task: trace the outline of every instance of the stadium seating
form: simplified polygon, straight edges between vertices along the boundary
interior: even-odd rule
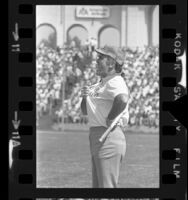
[[[93,84],[100,79],[95,74],[95,59],[96,55],[95,52],[88,52],[88,48],[85,46],[78,48],[64,45],[62,48],[52,49],[41,43],[37,50],[37,70],[36,77],[37,85],[36,90],[37,120],[44,114],[50,114],[54,123],[61,123],[63,118],[65,123],[82,123],[84,124],[88,122],[87,117],[83,116],[80,109],[80,101],[81,103],[80,91],[84,84]],[[145,47],[143,48],[122,48],[125,54],[125,62],[122,75],[130,91],[131,99],[129,111],[130,113],[130,119],[129,126],[138,126],[143,125],[151,127],[159,127],[159,51],[158,47]]]

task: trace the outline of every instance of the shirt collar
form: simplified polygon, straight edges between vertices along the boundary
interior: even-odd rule
[[[108,81],[116,76],[120,76],[120,73],[115,73],[115,74],[107,76],[107,77],[101,79],[101,82],[104,84]]]

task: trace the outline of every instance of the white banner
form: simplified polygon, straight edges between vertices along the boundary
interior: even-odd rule
[[[77,6],[76,9],[76,17],[81,18],[108,18],[110,15],[110,11],[109,7],[103,6]]]

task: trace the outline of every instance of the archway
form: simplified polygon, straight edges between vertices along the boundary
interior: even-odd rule
[[[87,29],[84,26],[77,24],[73,25],[67,30],[67,42],[70,43],[72,41],[74,41],[76,46],[84,45],[86,41],[88,38],[88,33]]]
[[[118,29],[112,26],[106,26],[102,28],[99,32],[98,39],[99,37],[99,45],[100,47],[106,45],[116,46],[120,46],[120,34]]]
[[[39,46],[42,42],[46,44],[45,45],[55,49],[57,45],[57,33],[55,27],[50,24],[44,23],[46,24],[42,24],[37,27],[36,32],[36,46]]]

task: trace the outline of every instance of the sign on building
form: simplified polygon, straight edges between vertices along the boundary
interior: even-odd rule
[[[76,17],[81,18],[108,18],[110,15],[110,11],[109,7],[103,6],[77,6],[76,9]]]

